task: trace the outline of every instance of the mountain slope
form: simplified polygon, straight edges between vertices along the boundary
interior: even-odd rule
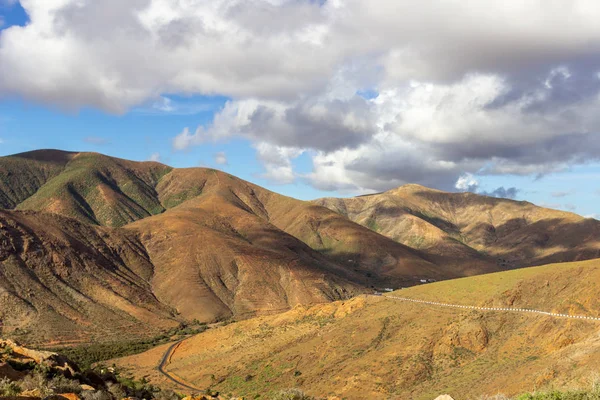
[[[413,284],[421,279],[443,279],[497,270],[496,266],[475,253],[469,263],[453,264],[444,259],[435,261],[429,255],[390,240],[322,207],[276,194],[220,171],[202,168],[174,169],[158,163],[147,162],[139,163],[114,158],[95,153],[69,153],[61,158],[66,160],[61,171],[43,184],[29,197],[16,205],[19,210],[46,211],[72,217],[89,224],[119,227],[178,207],[192,199],[216,196],[221,200],[212,202],[213,208],[206,212],[218,212],[221,205],[230,204],[293,236],[327,257],[345,270],[344,275],[350,275],[362,285],[404,286]],[[59,151],[35,151],[10,157],[0,158],[0,165],[19,161],[28,168],[37,168],[31,161],[46,157],[49,152],[56,159],[61,159]]]
[[[47,342],[111,340],[148,335],[177,324],[174,310],[158,301],[154,295],[149,281],[153,274],[153,267],[144,249],[132,236],[124,232],[82,224],[72,219],[53,215],[34,212],[0,211],[0,327],[4,335],[10,334],[28,342]]]
[[[68,153],[41,151],[0,159],[0,165],[15,164],[40,175],[48,158],[59,166],[42,180],[33,194],[20,197],[15,210],[2,211],[7,225],[13,227],[3,233],[6,254],[2,262],[4,304],[19,304],[0,316],[5,331],[29,341],[51,340],[72,341],[88,335],[96,340],[115,339],[113,333],[133,324],[136,329],[125,329],[132,339],[182,321],[196,319],[208,322],[232,316],[239,318],[287,310],[299,304],[314,304],[345,298],[359,292],[367,283],[414,279],[413,275],[438,276],[437,267],[401,245],[374,233],[324,208],[320,208],[329,223],[343,222],[354,235],[370,237],[370,242],[342,255],[364,253],[370,264],[360,268],[349,268],[337,258],[319,252],[271,222],[271,214],[283,213],[289,207],[301,210],[314,207],[308,203],[286,198],[285,202],[266,204],[261,199],[279,196],[224,173],[208,169],[175,170],[157,163],[137,163],[92,153]],[[403,262],[405,270],[379,274],[376,270],[385,258],[387,265]],[[365,247],[383,241],[390,252],[366,254]],[[346,246],[340,239],[331,248],[339,252]]]
[[[482,196],[470,193],[447,193],[415,185],[407,185],[384,193],[345,199],[329,198],[316,200],[315,204],[327,207],[354,221],[398,242],[435,256],[451,256],[461,260],[469,260],[477,253],[497,263],[501,268],[511,268],[600,257],[600,222],[593,219],[586,219],[576,214],[538,207],[530,203]]]
[[[212,321],[233,316],[238,319],[284,311],[301,304],[323,303],[346,298],[372,287],[397,287],[414,285],[423,279],[448,279],[498,270],[504,268],[475,245],[468,246],[452,238],[452,226],[440,216],[429,217],[421,236],[425,239],[435,238],[430,246],[415,246],[390,239],[325,207],[279,195],[223,172],[203,168],[175,169],[158,163],[126,161],[94,153],[71,153],[47,150],[0,158],[0,197],[8,209],[1,214],[10,228],[2,233],[2,242],[5,247],[0,272],[5,275],[3,304],[19,304],[11,312],[0,315],[7,330],[19,327],[21,336],[27,338],[51,338],[67,328],[63,340],[75,340],[87,332],[105,339],[128,322],[141,328],[128,331],[133,337],[186,320]],[[434,202],[414,197],[411,212],[431,213],[437,209]],[[476,241],[479,237],[476,229],[462,229]],[[564,257],[581,257],[581,253],[563,252]],[[440,227],[431,235],[433,221]]]
[[[47,182],[62,172],[66,165],[75,153],[66,152],[51,150],[44,150],[31,153],[24,153],[6,157],[2,157],[0,163],[0,207],[9,209],[13,208],[34,194]]]
[[[202,333],[182,343],[171,357],[166,370],[198,388],[210,387],[223,393],[251,396],[288,387],[298,387],[315,396],[329,395],[355,399],[431,399],[444,392],[459,398],[477,398],[483,394],[494,395],[500,392],[510,395],[546,387],[587,386],[592,372],[600,368],[598,322],[567,319],[527,313],[468,310],[405,302],[385,297],[361,296],[351,300],[310,307],[298,307],[284,314],[252,319]],[[600,277],[600,261],[592,260],[521,269],[418,286],[396,292],[395,296],[457,304],[490,307],[527,308],[600,317],[600,305],[597,294]],[[120,367],[136,371],[138,375],[149,375],[153,382],[164,382],[153,368],[167,349],[163,346],[145,353],[115,361]]]
[[[44,184],[32,195],[17,205],[16,209],[25,210],[48,211],[75,218],[84,222],[108,226],[120,226],[145,217],[163,212],[164,208],[158,200],[154,188],[160,178],[171,169],[161,164],[152,162],[140,163],[108,157],[97,153],[73,153],[62,171]],[[28,159],[37,159],[38,152],[27,153]],[[0,165],[4,163],[2,158]]]

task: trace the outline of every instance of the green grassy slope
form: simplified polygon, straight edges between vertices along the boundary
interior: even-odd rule
[[[70,160],[76,153],[72,153],[50,150],[36,152],[16,154],[12,156],[4,157],[0,158],[0,208],[12,209],[25,200],[36,193],[45,183],[59,174]]]
[[[157,198],[155,187],[161,177],[168,173],[172,168],[156,163],[136,163],[109,157],[94,153],[77,153],[73,157],[60,173],[49,180],[34,194],[19,204],[16,209],[25,210],[50,211],[78,219],[85,222],[109,226],[120,226],[145,217],[163,212],[164,208]],[[0,160],[1,165],[5,160]]]

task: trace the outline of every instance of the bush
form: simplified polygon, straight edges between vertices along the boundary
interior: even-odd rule
[[[16,396],[20,394],[22,390],[20,386],[15,382],[14,382],[7,378],[4,378],[0,380],[0,396]]]
[[[600,392],[596,391],[590,391],[578,390],[576,391],[569,391],[561,392],[563,391],[540,392],[533,393],[521,395],[517,397],[517,400],[600,400]]]
[[[43,372],[38,370],[25,376],[21,382],[21,386],[23,390],[39,390],[40,394],[44,397],[57,394],[70,393],[74,393],[78,394],[81,392],[80,381],[69,379],[61,375],[57,375],[49,379],[47,375]]]
[[[154,399],[157,400],[180,400],[180,397],[173,391],[168,389],[166,390],[161,390],[159,393],[155,394]]]
[[[112,394],[107,391],[100,390],[98,391],[85,391],[79,396],[84,400],[113,400]]]
[[[13,355],[13,348],[10,346],[6,345],[2,350],[0,353],[0,354],[9,356]]]
[[[111,395],[116,399],[122,399],[128,396],[127,395],[127,394],[121,385],[110,382],[107,384],[107,388]]]
[[[78,394],[81,393],[81,389],[79,381],[75,380],[68,379],[61,375],[57,375],[48,381],[48,386],[53,392],[53,394],[72,393]]]
[[[299,389],[289,389],[283,390],[275,394],[272,398],[272,400],[313,400],[313,398],[305,394]]]
[[[45,374],[39,371],[34,372],[24,377],[21,383],[23,390],[28,391],[35,390],[39,390],[42,397],[45,397],[53,394],[52,390],[48,386],[48,382],[47,378]]]

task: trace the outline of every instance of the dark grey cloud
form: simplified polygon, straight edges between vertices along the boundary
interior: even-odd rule
[[[229,103],[209,127],[199,127],[193,135],[187,129],[174,139],[174,149],[183,150],[190,146],[202,143],[206,140],[217,140],[232,136],[242,136],[263,143],[285,148],[308,149],[330,152],[345,148],[356,148],[361,144],[369,141],[377,131],[376,124],[376,116],[372,110],[372,104],[360,96],[355,95],[348,99],[340,100],[316,99],[289,104],[267,102],[243,101]]]

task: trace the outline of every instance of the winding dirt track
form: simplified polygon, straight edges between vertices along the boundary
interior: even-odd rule
[[[182,387],[195,392],[201,392],[202,390],[187,383],[183,381],[179,378],[170,374],[165,368],[169,363],[172,357],[177,349],[186,339],[182,339],[172,344],[167,350],[163,356],[157,368],[159,372],[169,380]]]

